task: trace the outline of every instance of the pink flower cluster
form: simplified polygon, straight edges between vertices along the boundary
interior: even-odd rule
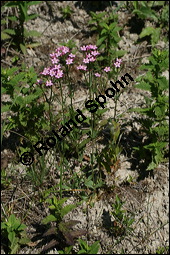
[[[114,62],[115,67],[120,68],[120,64],[122,63],[122,59],[118,59],[117,57],[115,64]]]
[[[53,65],[53,66],[46,68],[45,67],[42,73],[41,71],[41,74],[46,76],[49,75],[50,77],[54,77],[58,79],[62,78],[63,76],[63,70],[61,69],[60,58],[61,57],[69,53],[70,51],[70,49],[69,48],[65,46],[61,46],[56,49],[54,53],[50,54],[51,61]],[[73,64],[73,59],[74,61],[75,55],[71,53],[70,53],[66,59],[66,64],[68,65]],[[51,80],[47,80],[46,82],[46,86],[52,86],[53,84]],[[37,80],[38,83],[40,83],[40,80]]]
[[[86,55],[84,59],[83,58],[83,63],[87,64],[91,62],[95,62],[96,60],[96,55],[97,57],[100,53],[97,50],[97,46],[95,45],[90,45],[92,44],[80,47],[80,49],[86,53]],[[78,71],[79,70],[83,70],[85,71],[87,70],[87,66],[85,65],[81,65],[77,66]]]
[[[63,63],[63,58],[62,58],[62,62],[60,62],[60,58],[63,57],[64,55],[64,60],[66,65],[72,65],[75,57],[75,55],[71,53],[69,48],[65,46],[61,46],[56,49],[54,53],[50,54],[51,61],[53,65],[53,66],[46,68],[45,67],[42,73],[41,71],[41,75],[48,76],[59,79],[63,77],[63,71],[60,64]],[[87,65],[85,65],[91,63],[89,62],[94,62],[96,61],[96,57],[101,54],[97,51],[98,46],[90,44],[89,45],[85,45],[81,47],[80,48],[81,51],[85,52],[85,57],[83,60],[83,64],[78,65],[77,68],[79,70],[87,71]],[[116,68],[120,67],[121,62],[122,64],[122,59],[117,58],[115,63],[114,64]],[[53,82],[50,79],[46,81],[46,86],[52,86]],[[108,66],[103,69],[106,72],[110,72],[111,68]],[[42,84],[44,82],[40,79],[36,81],[38,84]],[[96,73],[93,74],[97,77],[100,77],[101,75],[102,74]]]

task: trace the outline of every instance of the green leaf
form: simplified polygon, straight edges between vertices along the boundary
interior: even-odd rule
[[[141,18],[151,18],[155,21],[159,20],[158,19],[156,15],[155,11],[154,11],[147,7],[143,6],[139,9],[141,10],[133,10],[132,14],[133,13],[135,13]]]
[[[17,230],[20,231],[21,231],[25,230],[27,226],[24,224],[20,224],[20,225]]]
[[[151,171],[149,170],[154,170],[157,166],[157,164],[156,164],[152,161],[148,166],[146,170]]]
[[[27,237],[22,237],[24,238],[19,239],[19,243],[22,245],[24,245],[32,241]]]
[[[6,40],[11,38],[11,36],[7,34],[3,31],[1,31],[1,38],[2,40]]]
[[[33,48],[37,47],[41,45],[41,43],[35,42],[37,43],[26,44],[26,48]]]
[[[51,214],[49,215],[41,221],[42,224],[46,224],[50,222],[56,221],[58,219],[53,215]]]
[[[15,100],[15,103],[20,105],[22,108],[24,105],[24,98],[22,96],[18,96]]]
[[[37,15],[39,14],[31,14],[27,16],[26,21],[32,20],[33,19],[39,16]]]
[[[117,31],[123,30],[121,29],[123,28],[119,27],[116,26],[112,31],[112,33],[119,32]]]
[[[12,21],[17,21],[19,19],[15,16],[9,16],[8,19]]]
[[[169,88],[168,83],[168,79],[167,81],[166,77],[161,77],[157,79],[157,81],[159,84],[159,89],[161,90],[165,90]]]
[[[72,204],[68,204],[70,205],[67,205],[63,208],[62,208],[60,212],[61,216],[62,217],[71,211],[78,206],[73,204]]]
[[[20,43],[20,47],[22,52],[24,53],[22,54],[26,54],[26,48],[24,44]]]
[[[99,26],[106,28],[104,29],[109,30],[109,27],[106,23],[102,22],[98,24],[101,25]]]
[[[145,82],[141,82],[140,84],[135,85],[135,88],[142,89],[142,90],[151,91],[151,85],[149,83]]]
[[[12,244],[15,240],[15,232],[14,231],[10,231],[8,234],[8,238],[11,243]]]
[[[108,36],[104,36],[100,38],[97,42],[97,46],[101,45],[101,44],[107,37]]]
[[[101,34],[102,35],[105,33],[107,33],[107,31],[104,27],[104,29],[102,29]]]
[[[41,1],[28,1],[27,5],[29,6],[34,5],[41,4],[43,2]]]
[[[97,254],[100,247],[99,241],[97,241],[91,245],[89,250],[89,254]]]
[[[139,36],[139,38],[144,38],[142,37],[148,36],[155,32],[155,28],[151,27],[147,27],[143,29]]]
[[[35,30],[31,30],[29,31],[25,29],[24,32],[24,36],[27,37],[35,37],[43,35],[39,32]]]
[[[124,56],[127,52],[126,50],[120,50],[116,51],[115,55],[116,53],[116,57],[120,57]]]
[[[1,108],[1,113],[10,111],[11,106],[11,102],[9,105],[3,105]]]
[[[85,145],[89,143],[91,139],[89,138],[85,139],[79,144],[79,150],[80,150],[85,147]]]
[[[5,222],[1,222],[1,229],[6,229],[7,227],[6,223]]]
[[[145,113],[151,110],[149,109],[151,108],[133,108],[129,109],[130,112],[134,111],[135,112],[141,113]]]
[[[110,24],[109,27],[110,30],[113,30],[117,24],[118,23],[114,22]]]
[[[16,34],[15,30],[11,29],[7,29],[3,30],[3,32],[11,35],[16,35]]]

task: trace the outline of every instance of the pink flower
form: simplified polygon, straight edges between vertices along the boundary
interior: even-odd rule
[[[41,74],[46,75],[48,75],[50,70],[50,68],[44,68],[43,72],[41,72]]]
[[[91,51],[91,55],[96,56],[101,54],[97,51]]]
[[[83,63],[87,63],[86,64],[90,62],[91,61],[87,58],[86,57],[83,61]]]
[[[122,63],[122,59],[118,59],[117,57],[116,62]]]
[[[114,63],[115,67],[119,68],[120,66],[120,62],[116,62]]]
[[[51,59],[52,58],[56,57],[56,55],[57,54],[53,53],[51,54],[50,55]]]
[[[79,48],[83,51],[86,51],[86,46],[83,46]]]
[[[62,51],[63,54],[65,54],[69,52],[69,48],[65,46],[63,46]]]
[[[93,57],[92,57],[88,60],[91,62],[93,62],[97,59]]]
[[[73,59],[72,58],[68,58],[67,60],[66,58],[66,64],[69,65],[73,63]]]
[[[79,70],[83,70],[86,71],[87,67],[88,66],[82,65],[81,65],[77,66],[78,71]]]
[[[62,78],[63,74],[63,70],[58,70],[57,75],[56,73],[55,78],[59,78],[57,79]]]
[[[53,84],[51,80],[47,81],[46,82],[46,86],[52,86]]]
[[[57,50],[56,48],[57,53],[56,51],[55,56],[57,58],[61,56],[63,54],[61,52],[57,51]]]
[[[90,54],[86,54],[86,58],[91,58],[93,56]]]
[[[105,66],[104,71],[107,72],[111,71],[110,67],[106,67]]]
[[[91,45],[86,45],[86,49],[89,50],[91,49],[96,50],[97,48],[97,46],[95,45],[93,45],[89,44]]]
[[[72,54],[69,54],[70,59],[71,58],[75,58],[75,55],[71,53]]]
[[[98,77],[102,76],[98,73],[93,74],[97,77]]]
[[[59,63],[58,65],[54,65],[53,70],[57,70],[61,68],[61,65]]]
[[[59,61],[59,59],[55,57],[52,59],[51,58],[52,64],[57,64]]]
[[[54,69],[51,69],[49,73],[49,74],[51,77],[55,76],[56,72]]]

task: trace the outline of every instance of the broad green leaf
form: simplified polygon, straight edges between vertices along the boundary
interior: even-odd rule
[[[16,34],[15,30],[11,29],[4,29],[3,32],[11,35],[16,35]]]
[[[71,211],[78,206],[73,204],[68,204],[70,205],[67,205],[63,208],[61,209],[60,214],[61,212],[61,217],[62,217]]]
[[[116,28],[114,27],[118,24],[115,22],[114,22],[109,25],[109,29],[112,30],[114,28]]]
[[[27,104],[29,104],[35,100],[38,96],[33,94],[31,95],[30,95],[23,97],[24,102],[25,106]]]
[[[43,35],[39,32],[35,30],[31,30],[29,31],[25,29],[24,32],[24,36],[27,37],[35,37],[33,36],[37,37],[35,36],[40,36]]]
[[[50,222],[56,221],[57,219],[55,216],[50,214],[51,215],[49,215],[41,221],[43,223],[41,224],[46,224]]]
[[[20,43],[20,47],[22,52],[24,53],[22,54],[26,54],[26,48],[24,44]]]
[[[116,53],[116,57],[122,57],[123,56],[128,52],[124,50],[119,50],[117,51],[116,51],[115,55]]]
[[[108,36],[104,36],[100,38],[97,42],[97,46],[99,46],[107,37]]]
[[[101,25],[99,26],[106,28],[104,29],[109,30],[109,27],[106,23],[102,22],[98,24]]]
[[[135,89],[136,88],[144,90],[151,91],[151,87],[149,83],[145,82],[141,82],[140,84],[135,85]]]
[[[140,113],[145,113],[151,110],[149,109],[151,108],[133,108],[128,110],[131,112],[134,111]]]
[[[4,113],[2,112],[6,112],[10,111],[11,105],[12,104],[8,105],[3,105],[1,108],[1,112]]]
[[[15,16],[9,16],[8,19],[12,21],[17,21],[19,19]]]
[[[6,2],[4,6],[11,7],[18,7],[18,2],[16,1],[8,1],[7,4]]]
[[[104,27],[104,29],[102,29],[101,34],[102,35],[108,32],[107,31]]]
[[[18,96],[15,100],[15,103],[21,105],[19,106],[24,106],[24,98],[22,96]]]
[[[155,28],[151,27],[147,27],[143,29],[139,36],[139,38],[142,38],[146,36],[150,35],[155,32]]]
[[[117,31],[123,30],[121,29],[123,28],[119,27],[116,26],[112,31],[112,33],[119,32]]]
[[[146,170],[151,171],[149,170],[154,170],[157,166],[157,164],[156,164],[152,161],[148,166]]]
[[[69,198],[65,197],[63,198],[59,200],[58,199],[58,204],[63,205],[65,201],[66,202],[68,199]]]
[[[11,248],[11,252],[9,253],[13,254],[17,254],[17,252],[19,248],[18,241],[16,240],[13,244]]]
[[[1,229],[6,229],[7,227],[6,223],[5,222],[1,222]]]
[[[91,139],[89,138],[85,139],[79,144],[79,150],[81,150],[87,143],[88,145],[88,141],[89,143]]]
[[[8,220],[9,225],[12,226],[13,226],[16,220],[16,218],[14,214],[10,215],[10,216]]]
[[[97,27],[95,26],[94,25],[91,29],[91,31],[93,31],[97,30]]]
[[[35,5],[42,3],[42,1],[29,1],[27,4],[28,6]]]
[[[32,20],[33,19],[39,16],[37,15],[39,14],[31,14],[27,16],[26,21]]]
[[[22,237],[24,238],[19,239],[19,243],[22,245],[26,244],[32,241],[27,237]]]
[[[1,31],[1,38],[2,40],[6,40],[11,38],[11,36],[7,34],[3,31]]]
[[[38,43],[34,43],[28,44],[27,43],[26,48],[32,48],[37,47],[41,45],[41,43],[40,43],[36,42]]]
[[[167,81],[166,77],[160,77],[162,78],[158,78],[157,81],[159,83],[159,87],[161,90],[165,90],[169,88],[168,83],[168,79]]]
[[[11,243],[13,243],[15,239],[15,232],[14,231],[10,231],[8,234],[8,238]]]
[[[89,188],[93,188],[94,184],[92,180],[88,180],[86,181],[85,182],[85,186]]]
[[[19,228],[18,226],[18,231],[20,231],[24,230],[27,226],[24,224],[20,224]]]
[[[89,254],[97,254],[100,247],[99,241],[97,241],[91,245],[89,249]]]

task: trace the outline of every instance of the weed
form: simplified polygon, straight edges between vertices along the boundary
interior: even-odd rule
[[[29,6],[41,3],[40,1],[6,1],[8,2],[3,5],[3,8],[12,8],[16,10],[16,15],[12,15],[7,17],[8,18],[2,20],[3,24],[9,25],[9,24],[13,25],[13,23],[15,24],[15,28],[13,30],[12,25],[11,28],[4,29],[1,33],[2,38],[3,40],[7,39],[11,39],[13,40],[13,44],[25,54],[26,52],[26,48],[29,47],[35,47],[41,44],[37,43],[27,44],[27,38],[32,37],[38,36],[42,35],[38,32],[34,30],[30,31],[28,31],[25,27],[26,22],[35,18],[39,15],[37,14],[30,14],[29,16],[28,12]]]
[[[78,205],[70,204],[63,207],[63,203],[67,201],[67,198],[63,198],[59,200],[58,200],[54,195],[52,199],[48,199],[45,201],[50,204],[49,208],[51,214],[46,217],[42,221],[43,224],[47,224],[51,222],[56,222],[56,227],[49,228],[43,235],[44,237],[52,235],[56,236],[59,232],[63,235],[63,239],[65,239],[66,244],[69,245],[74,245],[74,239],[82,235],[86,234],[86,230],[71,230],[72,227],[80,222],[75,220],[71,220],[66,222],[63,221],[63,217],[76,207]],[[44,251],[58,244],[58,240],[52,240],[50,243],[45,246]]]
[[[12,214],[7,220],[6,222],[1,222],[2,238],[2,244],[7,254],[16,254],[18,251],[21,245],[24,245],[31,241],[29,240],[31,239],[27,238],[26,233],[24,230],[26,227],[26,225],[25,224],[21,224],[20,220],[16,218],[14,214]]]
[[[69,19],[70,18],[72,13],[73,13],[73,10],[69,7],[71,6],[67,6],[65,7],[60,9],[61,13],[63,17],[63,19]]]
[[[167,119],[169,115],[168,108],[168,97],[166,94],[168,87],[168,82],[166,78],[162,76],[162,72],[166,70],[168,66],[168,53],[166,50],[162,51],[156,49],[152,51],[152,54],[149,58],[149,63],[141,66],[141,69],[145,69],[149,71],[145,75],[138,78],[137,80],[139,83],[134,87],[151,92],[151,98],[146,96],[145,95],[145,100],[146,108],[140,108],[132,109],[129,111],[134,111],[139,113],[145,116],[145,119],[136,120],[143,125],[142,126],[143,131],[148,135],[148,144],[145,145],[138,148],[135,147],[136,150],[140,151],[142,158],[147,158],[148,152],[151,152],[151,161],[148,165],[147,170],[151,170],[157,167],[164,159],[168,142],[168,126]]]
[[[134,216],[128,216],[126,210],[123,210],[122,207],[124,203],[119,197],[120,196],[116,195],[116,199],[114,204],[112,204],[113,210],[112,212],[111,212],[115,219],[115,221],[113,223],[113,227],[110,228],[111,233],[115,234],[113,235],[115,236],[119,236],[127,234],[127,233],[132,231],[134,229],[131,227],[129,227],[133,224],[134,220]]]

